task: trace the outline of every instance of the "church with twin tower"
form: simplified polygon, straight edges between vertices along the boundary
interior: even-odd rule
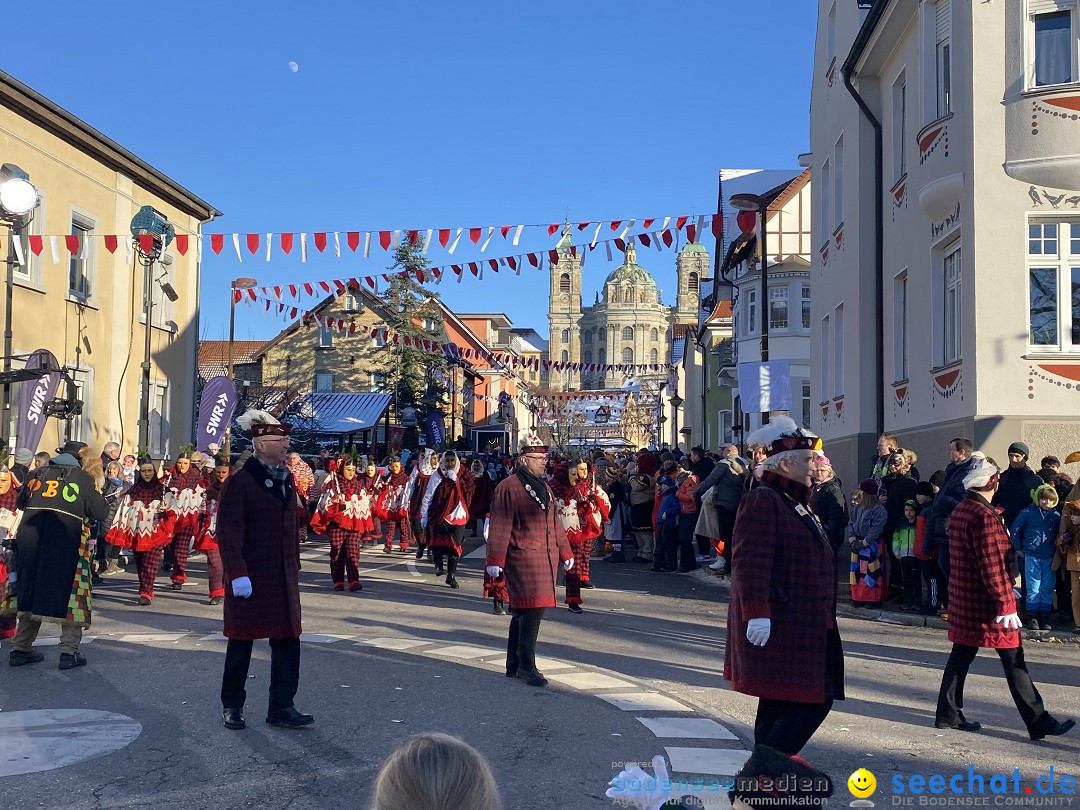
[[[689,242],[678,252],[676,260],[677,289],[675,306],[665,306],[652,273],[637,263],[637,250],[633,240],[627,243],[624,263],[608,274],[592,306],[582,306],[582,282],[583,252],[571,253],[571,226],[567,223],[558,246],[559,262],[550,267],[549,322],[549,361],[602,365],[610,364],[633,365],[640,364],[665,365],[671,362],[672,336],[682,333],[681,327],[697,328],[700,303],[700,284],[710,270],[710,255],[701,243]],[[595,390],[620,387],[627,375],[620,372],[588,371],[579,372],[551,372],[548,386],[551,391]],[[666,369],[656,374],[666,378]]]

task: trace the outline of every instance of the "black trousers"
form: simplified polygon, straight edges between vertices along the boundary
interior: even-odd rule
[[[1022,646],[1015,648],[997,649],[1011,694],[1022,719],[1029,730],[1037,729],[1047,722],[1048,716],[1039,693],[1033,682],[1027,669]],[[963,696],[964,686],[968,671],[978,652],[978,647],[954,644],[945,668],[939,692],[936,716],[936,721],[956,725],[964,719],[962,711],[964,702]]]
[[[300,642],[299,638],[269,639],[271,654],[271,667],[269,713],[291,707],[299,686]],[[224,708],[242,708],[246,701],[246,684],[253,644],[252,640],[228,640],[220,698]]]
[[[444,558],[446,563],[446,571],[448,575],[452,576],[456,574],[458,560],[458,556],[452,550],[445,547],[437,547],[432,549],[432,557],[437,571],[443,570],[444,566]]]
[[[823,722],[829,713],[834,701],[830,698],[823,703],[815,704],[773,699],[761,697],[759,701],[754,731],[754,745],[766,745],[789,755],[798,754]]]
[[[509,628],[506,669],[508,673],[516,673],[519,669],[529,673],[536,671],[535,650],[539,629],[545,610],[544,608],[519,609],[513,609]]]
[[[659,552],[654,549],[654,565],[674,571],[678,566],[678,558],[679,542],[677,525],[660,525],[659,530],[660,539]]]

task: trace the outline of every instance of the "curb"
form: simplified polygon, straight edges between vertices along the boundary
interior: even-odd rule
[[[948,630],[948,623],[935,615],[928,616],[871,608],[858,608],[842,602],[837,603],[837,617],[912,627],[923,627],[936,630]],[[1024,640],[1066,644],[1080,644],[1080,636],[1067,631],[1035,631],[1021,628],[1020,635]],[[699,568],[689,574],[691,578],[710,587],[730,592],[731,584],[730,579],[712,575]]]

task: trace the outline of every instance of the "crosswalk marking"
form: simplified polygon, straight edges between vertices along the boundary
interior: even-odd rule
[[[693,712],[691,708],[667,696],[656,693],[642,693],[613,694],[602,694],[596,696],[624,711],[672,711]]]
[[[459,658],[467,660],[499,655],[498,651],[467,645],[451,645],[430,651],[441,657]]]
[[[738,773],[749,759],[750,751],[733,749],[695,748],[665,746],[667,757],[671,772],[675,773],[732,776]]]
[[[302,633],[299,639],[303,642],[307,642],[323,644],[331,644],[336,642],[350,639],[353,636],[343,635],[311,633]]]
[[[645,726],[656,736],[660,738],[680,738],[726,740],[738,740],[738,737],[724,726],[714,720],[705,718],[669,717],[638,717],[637,720]]]
[[[128,634],[120,637],[118,640],[123,643],[176,643],[189,634],[185,633],[143,633],[139,634]]]
[[[586,672],[555,674],[550,675],[549,679],[576,689],[589,690],[615,688],[625,688],[635,686],[630,682],[613,677],[602,672]]]
[[[35,647],[49,647],[58,646],[60,642],[60,638],[57,636],[55,637],[40,637],[36,639],[33,645]],[[92,642],[97,636],[83,636],[81,640],[80,644],[87,644]]]
[[[435,641],[430,639],[410,639],[387,637],[382,638],[362,639],[355,642],[357,646],[372,646],[381,649],[399,651],[403,651],[435,643]]]

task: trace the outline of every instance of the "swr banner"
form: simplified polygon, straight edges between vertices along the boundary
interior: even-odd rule
[[[44,430],[47,419],[46,409],[54,398],[62,378],[58,361],[52,353],[45,349],[38,349],[28,357],[25,369],[42,369],[50,371],[37,379],[23,381],[20,386],[19,407],[16,432],[16,446],[36,451]]]
[[[224,442],[225,434],[235,411],[238,397],[236,386],[227,376],[219,375],[208,380],[202,390],[197,427],[196,446],[199,451],[206,451],[211,443],[221,446]]]

